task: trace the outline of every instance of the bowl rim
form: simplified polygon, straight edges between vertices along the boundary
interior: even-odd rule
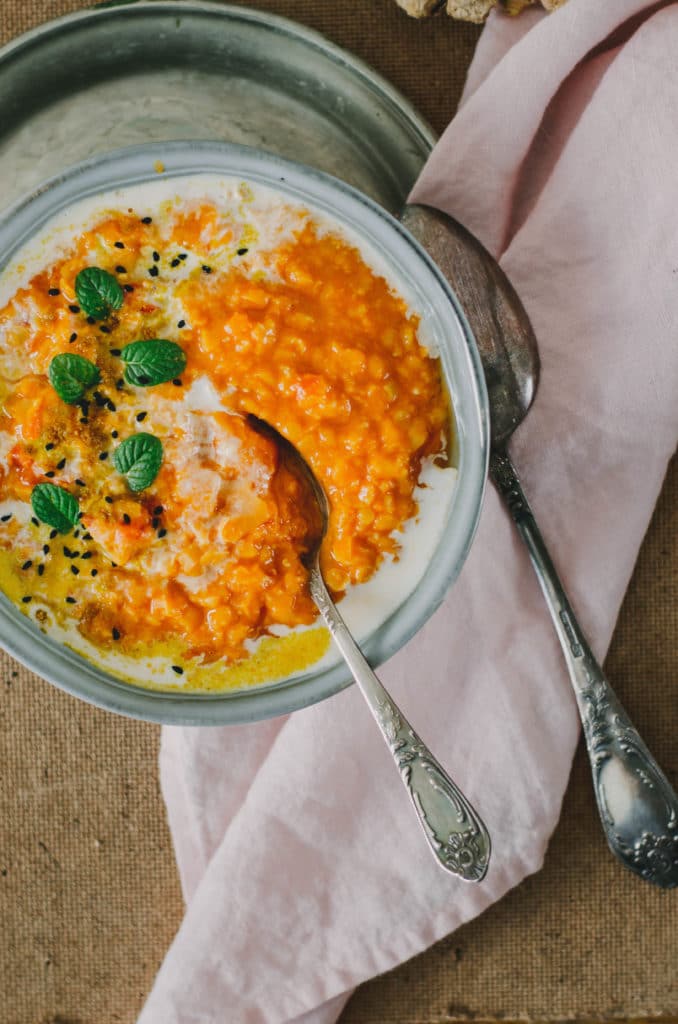
[[[294,196],[312,207],[319,208],[363,237],[367,245],[377,249],[382,235],[409,254],[421,268],[420,279],[442,295],[464,343],[455,354],[468,379],[477,447],[462,447],[462,456],[470,460],[459,477],[452,503],[452,516],[466,516],[467,527],[445,558],[445,572],[439,572],[417,615],[404,612],[421,594],[429,569],[404,601],[361,646],[369,661],[381,665],[412,638],[438,608],[464,564],[478,527],[485,492],[489,455],[489,405],[480,355],[464,313],[446,278],[416,239],[387,210],[355,188],[326,173],[261,150],[231,143],[189,139],[127,147],[91,157],[53,176],[0,214],[0,276],[15,253],[56,215],[84,198],[155,180],[157,161],[162,161],[164,179],[205,174],[241,177]],[[94,705],[122,715],[156,723],[180,725],[213,725],[240,724],[296,711],[338,693],[353,682],[343,662],[315,675],[308,672],[277,683],[221,692],[185,693],[150,689],[124,682],[45,634],[0,591],[0,644],[7,652],[55,686]],[[439,541],[430,568],[446,538],[447,526]]]

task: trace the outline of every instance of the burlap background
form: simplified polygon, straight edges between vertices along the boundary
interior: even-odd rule
[[[102,713],[59,693],[2,656],[0,668],[0,1024],[132,1024],[183,912],[156,775],[158,729]],[[586,761],[579,751],[560,826],[541,871],[486,914],[398,971],[362,987],[348,1006],[341,1024],[434,1024],[459,1018],[528,1018],[544,1020],[678,1015],[678,895],[657,892],[628,875],[608,856],[596,820]],[[674,462],[638,564],[607,664],[610,677],[667,771],[678,782],[677,640],[678,636],[678,464]],[[439,131],[453,113],[479,30],[444,18],[415,24],[387,0],[271,0],[255,4],[304,21],[364,58],[400,87]],[[0,0],[0,42],[40,21],[78,7],[78,0]]]

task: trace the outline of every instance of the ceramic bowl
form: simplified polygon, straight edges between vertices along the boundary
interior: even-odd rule
[[[254,149],[223,143],[194,141],[151,144],[113,152],[78,165],[51,180],[11,208],[0,220],[0,275],[16,251],[58,213],[84,198],[153,180],[161,161],[165,177],[178,178],[204,173],[240,178],[274,188],[294,200],[316,208],[376,249],[388,267],[392,283],[404,282],[439,346],[443,372],[452,401],[458,442],[458,480],[440,540],[418,586],[382,626],[364,640],[362,647],[373,666],[381,664],[407,642],[433,614],[463,566],[478,523],[487,473],[489,436],[487,399],[480,358],[466,321],[452,290],[421,247],[390,214],[356,190],[329,175]],[[343,664],[305,673],[280,683],[221,693],[187,694],[151,690],[124,683],[47,636],[0,593],[0,644],[12,655],[59,688],[105,709],[144,720],[171,724],[218,725],[251,721],[293,711],[333,695],[351,681]]]

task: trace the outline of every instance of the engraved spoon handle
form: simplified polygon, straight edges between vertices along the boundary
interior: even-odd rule
[[[362,693],[392,753],[432,851],[443,868],[467,881],[480,882],[487,872],[491,848],[490,837],[484,824],[474,809],[412,728],[380,682],[360,650],[328,593],[317,563],[311,570],[309,581],[311,595]]]
[[[579,625],[547,550],[510,458],[506,452],[494,451],[490,461],[490,473],[526,544],[561,644],[576,697],[592,769],[594,790],[604,831],[611,850],[628,868],[659,887],[672,888],[678,885],[678,797],[630,720],[597,662]]]

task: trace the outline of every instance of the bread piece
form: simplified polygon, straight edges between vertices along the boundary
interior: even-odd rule
[[[451,16],[458,19],[477,23],[481,23],[485,21],[490,11],[496,4],[498,0],[448,0],[446,7],[447,13]]]
[[[427,16],[433,13],[443,5],[446,0],[397,0],[400,6],[412,17],[419,18]]]
[[[419,18],[430,15],[444,6],[448,14],[457,19],[472,22],[481,23],[485,21],[491,9],[498,4],[510,15],[517,15],[525,8],[539,1],[537,0],[445,0],[400,0],[396,0],[399,4],[409,15]],[[542,6],[547,10],[551,11],[562,5],[566,0],[541,0]]]

